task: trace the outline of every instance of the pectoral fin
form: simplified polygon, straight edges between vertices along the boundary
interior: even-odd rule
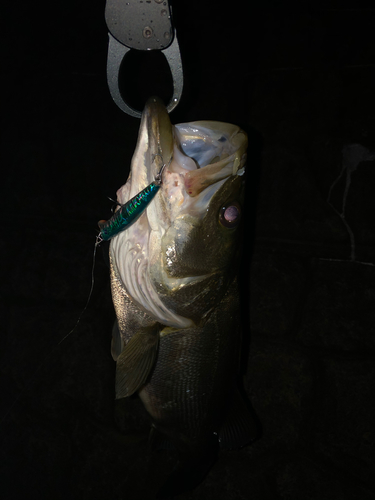
[[[154,326],[150,328],[145,328],[136,333],[127,344],[117,359],[116,372],[116,399],[124,398],[129,396],[139,389],[146,381],[149,374],[155,362],[156,358],[159,340],[159,332],[158,327]]]

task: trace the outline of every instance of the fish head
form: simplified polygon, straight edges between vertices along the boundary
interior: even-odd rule
[[[164,104],[157,98],[151,98],[147,103],[142,117],[137,146],[132,161],[131,170],[127,183],[116,192],[119,203],[124,204],[153,181],[162,169],[162,182],[160,190],[136,223],[111,240],[111,257],[118,276],[132,300],[162,324],[176,328],[181,328],[202,324],[215,306],[219,304],[238,268],[244,185],[247,139],[246,133],[237,126],[226,123],[210,121],[201,121],[172,125]]]

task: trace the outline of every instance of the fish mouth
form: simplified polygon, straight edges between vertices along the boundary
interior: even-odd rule
[[[162,171],[162,189],[165,199],[174,204],[177,197],[179,206],[183,205],[192,205],[199,200],[191,198],[200,197],[201,193],[211,186],[215,185],[217,190],[223,181],[232,175],[242,175],[246,162],[247,134],[237,126],[227,123],[215,121],[198,121],[172,125],[164,103],[157,97],[152,97],[147,101],[142,115],[138,141],[132,160],[131,173],[127,183],[117,193],[119,202],[124,203],[134,196],[157,178],[158,174]],[[210,197],[214,191],[210,189]]]
[[[185,172],[184,185],[187,194],[193,198],[197,196],[205,189],[231,176],[242,175],[246,161],[247,139],[246,133],[237,126],[227,123],[215,121],[197,121],[175,126],[175,143],[174,152],[180,151],[194,162],[196,168],[190,168]],[[173,170],[173,163],[170,170]]]

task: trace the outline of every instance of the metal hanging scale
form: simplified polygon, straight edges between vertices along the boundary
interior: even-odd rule
[[[105,17],[109,32],[109,41],[107,67],[107,77],[109,89],[112,97],[119,108],[129,115],[140,118],[141,112],[131,107],[124,101],[119,88],[119,70],[126,54],[131,50],[161,50],[167,60],[171,71],[173,82],[173,95],[167,106],[168,113],[172,111],[178,103],[181,97],[183,85],[183,73],[180,52],[175,30],[172,23],[172,16],[168,0],[106,0]]]

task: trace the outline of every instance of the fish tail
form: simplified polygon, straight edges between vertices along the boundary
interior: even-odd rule
[[[186,491],[190,491],[196,488],[205,478],[218,458],[219,446],[217,437],[213,434],[212,440],[206,448],[198,453],[193,453],[180,454],[179,461],[174,470],[167,479],[156,495],[156,499],[163,499],[172,498]]]

